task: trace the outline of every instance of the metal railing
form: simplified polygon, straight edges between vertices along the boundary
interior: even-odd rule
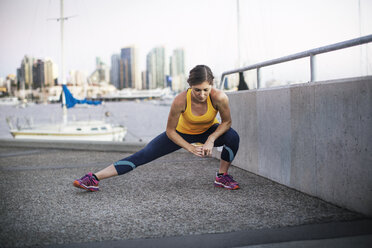
[[[310,57],[310,82],[314,82],[316,78],[315,65],[315,57],[316,55],[333,51],[355,46],[364,44],[372,42],[372,34],[369,35],[341,42],[325,46],[313,49],[283,57],[267,61],[240,68],[233,70],[227,71],[222,73],[219,88],[222,89],[223,81],[226,76],[231,74],[238,73],[250,70],[257,69],[257,89],[261,88],[260,87],[260,69],[263,67],[269,66],[281,63],[299,59],[307,57]]]

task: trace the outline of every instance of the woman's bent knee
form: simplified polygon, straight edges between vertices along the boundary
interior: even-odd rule
[[[229,145],[237,144],[239,146],[240,139],[239,135],[234,129],[230,128],[227,132],[226,134],[227,134],[226,142],[229,143],[231,144]]]

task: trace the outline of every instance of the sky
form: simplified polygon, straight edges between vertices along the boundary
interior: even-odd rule
[[[145,70],[146,55],[154,47],[162,45],[166,48],[168,57],[174,48],[184,48],[186,57],[186,72],[198,64],[206,64],[210,66],[216,77],[225,71],[279,57],[367,35],[372,34],[372,0],[239,0],[240,33],[237,27],[237,0],[64,0],[64,16],[74,16],[65,22],[65,53],[66,71],[73,70],[85,71],[89,75],[95,68],[95,58],[99,57],[109,66],[112,53],[120,53],[121,48],[134,44],[138,50],[140,70]],[[60,23],[52,19],[60,17],[60,0],[0,0],[0,77],[4,78],[9,74],[15,74],[25,54],[38,58],[51,58],[55,63],[60,64]],[[371,63],[372,59],[371,44],[330,55],[321,55],[317,61],[320,73],[325,79],[330,70],[339,75],[371,74],[372,68]],[[306,59],[263,70],[266,79],[283,77],[289,80],[307,80],[308,68]],[[240,45],[240,63],[238,59],[238,40]],[[333,66],[329,67],[331,61]]]

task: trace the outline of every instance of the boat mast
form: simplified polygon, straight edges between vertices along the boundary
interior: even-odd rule
[[[240,68],[241,64],[241,57],[240,52],[241,54],[240,40],[241,36],[240,38],[240,11],[239,0],[236,0],[237,10],[237,46],[238,64],[238,68]]]
[[[61,80],[63,85],[67,84],[66,83],[65,76],[65,71],[64,52],[64,19],[65,21],[64,14],[64,0],[60,0],[60,10],[61,36]],[[67,124],[67,111],[65,95],[63,89],[62,92],[62,96],[63,116],[63,123],[66,124]]]

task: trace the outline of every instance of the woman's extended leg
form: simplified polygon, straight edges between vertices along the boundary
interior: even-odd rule
[[[130,171],[139,166],[149,162],[158,158],[165,155],[180,149],[181,148],[168,138],[165,132],[164,132],[152,140],[146,147],[132,155],[128,157],[122,159],[112,164],[100,171],[95,174],[89,173],[80,179],[75,180],[73,184],[76,187],[82,188],[89,191],[99,191],[98,181],[118,175],[121,175]]]
[[[101,180],[115,176],[119,175],[118,174],[117,170],[116,170],[114,165],[112,164],[107,167],[103,169],[96,173],[95,174],[98,180]]]
[[[122,159],[114,163],[113,165],[116,170],[118,175],[121,175],[126,173],[141,165],[145,164],[165,155],[173,152],[182,148],[169,139],[165,132],[159,135],[150,142],[146,147],[132,155],[128,157]]]

